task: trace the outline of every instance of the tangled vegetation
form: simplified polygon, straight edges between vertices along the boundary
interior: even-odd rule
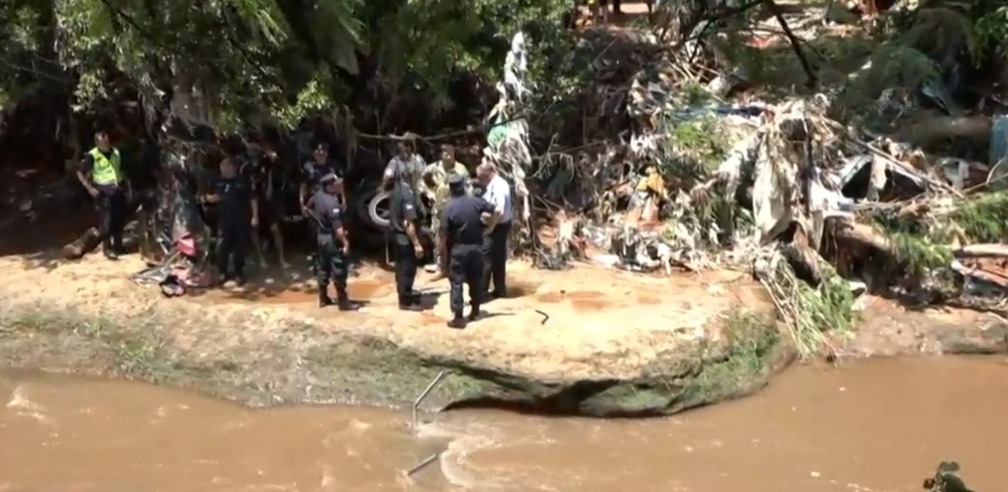
[[[953,258],[953,249],[959,245],[974,243],[1000,243],[1008,240],[1008,225],[1004,222],[1008,212],[1008,191],[995,191],[970,195],[957,200],[949,199],[925,206],[911,206],[903,209],[876,211],[873,216],[879,228],[889,239],[897,259],[903,262],[912,273],[919,275],[931,269],[947,266]]]
[[[823,277],[818,286],[812,286],[797,275],[790,261],[783,255],[773,255],[768,260],[756,262],[757,275],[773,301],[782,320],[782,325],[789,340],[803,359],[824,355],[831,356],[836,354],[835,343],[850,335],[857,317],[855,298],[845,280],[830,266],[823,264]]]
[[[289,125],[314,112],[336,112],[353,117],[373,130],[383,130],[384,100],[412,88],[430,98],[433,113],[448,110],[447,88],[461,72],[489,78],[497,77],[512,34],[523,29],[531,39],[531,48],[539,54],[564,43],[564,31],[557,28],[569,5],[559,0],[540,2],[360,0],[217,0],[184,4],[162,1],[58,0],[17,0],[0,4],[0,42],[6,47],[0,58],[0,108],[29,95],[64,98],[75,111],[96,111],[134,91],[147,103],[192,92],[210,112],[205,116],[217,126],[230,128],[271,119]],[[532,72],[539,73],[556,60],[547,56],[533,56]]]

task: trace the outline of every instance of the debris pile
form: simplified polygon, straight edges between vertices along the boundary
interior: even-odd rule
[[[483,151],[484,162],[490,162],[494,164],[505,179],[515,187],[516,202],[514,234],[518,236],[519,243],[528,241],[530,212],[529,193],[525,183],[526,171],[533,164],[529,141],[529,128],[527,120],[519,113],[524,110],[523,103],[527,101],[531,90],[527,77],[527,54],[523,32],[518,32],[513,36],[503,69],[503,80],[497,84],[498,100],[485,120],[493,125],[489,130],[487,137],[487,146]]]
[[[555,243],[551,256],[578,255],[597,263],[634,271],[671,272],[747,264],[769,292],[800,350],[806,355],[833,348],[823,330],[846,331],[855,321],[858,295],[869,290],[912,303],[939,303],[1000,310],[1008,296],[1008,244],[1008,187],[1004,186],[1008,120],[995,116],[988,163],[958,152],[921,147],[914,138],[900,139],[900,132],[871,132],[866,125],[848,126],[833,119],[844,100],[831,93],[770,103],[727,104],[678,63],[643,39],[633,49],[607,44],[595,65],[598,85],[585,101],[582,130],[610,137],[576,149],[548,149],[528,172],[533,202],[551,204],[568,212],[554,217]],[[902,107],[900,119],[919,107]],[[730,79],[738,84],[744,77],[731,71]],[[899,87],[881,94],[903,93],[909,90]],[[542,262],[549,268],[562,262]]]

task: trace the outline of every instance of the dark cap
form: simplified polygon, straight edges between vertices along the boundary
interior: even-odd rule
[[[466,177],[459,174],[452,174],[449,178],[448,183],[450,187],[455,188],[459,188],[464,187],[466,181]]]

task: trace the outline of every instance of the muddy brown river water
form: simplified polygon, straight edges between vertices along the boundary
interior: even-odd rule
[[[449,491],[661,491],[720,492],[841,491],[868,492],[920,490],[921,482],[942,459],[955,459],[963,465],[965,482],[978,492],[1006,491],[1004,458],[1008,453],[1008,366],[1002,358],[947,358],[850,360],[839,367],[796,367],[777,377],[767,389],[755,396],[662,419],[613,421],[532,417],[485,410],[426,416],[417,436],[409,431],[407,413],[366,408],[324,407],[251,410],[189,393],[149,385],[45,375],[5,374],[0,380],[0,491]],[[407,480],[403,471],[441,449],[447,449],[434,464]]]

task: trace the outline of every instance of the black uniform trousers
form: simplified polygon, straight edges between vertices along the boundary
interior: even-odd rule
[[[470,301],[474,311],[478,310],[484,291],[483,277],[484,273],[484,258],[481,246],[476,244],[460,244],[450,247],[448,270],[450,285],[450,307],[454,315],[460,316],[464,308],[463,291],[463,284],[468,285]]]
[[[319,251],[318,247],[314,253],[310,252],[307,259],[310,266],[316,275],[320,275],[319,268]],[[318,223],[316,219],[310,216],[305,216],[308,232],[310,237],[318,237]]]
[[[418,267],[418,261],[413,246],[405,235],[397,234],[394,239],[395,245],[394,251],[395,269],[395,277],[398,299],[401,305],[409,304],[415,300],[416,295],[413,289],[414,284]]]
[[[252,232],[250,221],[244,217],[236,218],[223,217],[219,216],[218,230],[219,238],[219,244],[217,260],[219,272],[226,277],[232,272],[235,276],[243,276],[247,251]],[[233,271],[228,270],[229,263],[233,267]]]
[[[511,227],[511,222],[497,224],[491,233],[485,236],[482,249],[485,260],[483,271],[482,287],[484,293],[489,293],[492,281],[494,294],[502,296],[506,294],[506,265],[508,257],[507,243]]]
[[[96,207],[99,217],[99,227],[103,246],[106,251],[112,251],[121,250],[123,246],[123,231],[125,224],[125,217],[127,205],[126,194],[120,187],[105,189],[99,189],[99,195],[96,199]]]
[[[347,300],[347,281],[348,275],[346,258],[343,249],[330,238],[319,236],[317,242],[317,248],[315,262],[320,300],[328,298],[327,291],[328,282],[332,282],[334,286],[339,300]]]

